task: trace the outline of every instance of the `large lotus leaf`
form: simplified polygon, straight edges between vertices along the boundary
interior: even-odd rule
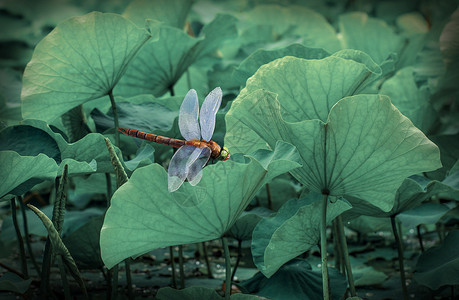
[[[459,284],[459,231],[451,231],[446,237],[442,245],[428,249],[420,256],[415,269],[414,278],[417,282],[430,288],[435,290],[442,286],[449,285],[453,286]]]
[[[323,196],[316,193],[311,193],[305,198],[291,200],[285,203],[275,216],[262,219],[255,228],[253,233],[252,250],[253,260],[257,267],[266,277],[270,278],[282,265],[318,244],[320,237],[320,230],[321,214],[317,212],[321,210],[322,201],[320,200]],[[328,204],[327,211],[327,223],[331,223],[333,219],[345,211],[352,207],[346,200],[337,200],[336,202]]]
[[[327,124],[317,119],[293,123],[282,120],[279,103],[275,94],[262,90],[258,90],[233,103],[226,119],[241,123],[251,129],[271,147],[279,140],[290,143],[298,148],[302,159],[303,167],[292,171],[292,175],[308,188],[319,193],[326,192],[333,196],[350,196],[360,198],[370,202],[384,211],[388,211],[392,208],[396,191],[406,177],[417,173],[436,169],[441,166],[438,147],[431,141],[392,105],[388,97],[381,95],[360,95],[344,98],[334,105],[329,114]],[[231,148],[242,148],[230,143]],[[242,139],[242,143],[248,142]]]
[[[387,25],[384,21],[369,17],[366,13],[358,12],[352,12],[340,16],[339,21],[339,27],[342,38],[341,40],[343,48],[347,48],[360,50],[370,55],[375,62],[379,64],[383,63],[388,58],[391,53],[399,51],[402,45],[402,38],[396,34],[392,28]]]
[[[340,49],[339,41],[337,37],[334,29],[323,16],[308,8],[296,5],[291,5],[284,7],[277,5],[256,5],[252,10],[243,13],[243,18],[251,22],[256,25],[264,25],[272,26],[276,35],[281,37],[294,36],[302,38],[305,46],[317,48],[322,48],[330,52],[334,52]]]
[[[172,111],[166,107],[155,102],[136,104],[128,102],[117,102],[117,107],[119,126],[123,128],[134,128],[146,132],[167,131],[171,129],[174,119],[178,116],[177,111]],[[91,112],[91,116],[95,122],[98,132],[103,132],[108,129],[114,127],[114,117],[111,109],[106,115],[97,109],[96,109]]]
[[[420,176],[414,176],[411,178],[406,178],[398,189],[395,198],[393,206],[389,211],[382,210],[373,204],[358,198],[352,197],[347,198],[353,205],[353,209],[343,214],[346,219],[352,219],[362,215],[378,217],[390,217],[419,206],[422,202],[434,196],[444,195],[444,197],[453,198],[457,193],[457,189],[445,183],[436,181],[430,181]],[[424,181],[427,180],[427,185]]]
[[[233,225],[237,218],[244,210],[261,187],[275,176],[279,175],[299,166],[296,162],[299,158],[295,148],[285,143],[279,143],[274,152],[261,150],[249,158],[235,157],[238,161],[231,160],[204,167],[202,179],[198,185],[194,187],[185,182],[177,192],[169,193],[167,189],[167,173],[160,165],[154,164],[135,170],[128,182],[116,191],[111,200],[111,205],[107,212],[101,234],[101,248],[102,258],[106,266],[110,268],[127,257],[138,255],[160,247],[199,242],[219,238]]]
[[[226,118],[227,132],[225,139],[225,145],[234,152],[249,153],[260,148],[266,148],[265,144],[252,129],[248,128],[246,124],[233,117],[233,112],[239,103],[246,102],[245,97],[257,89],[264,89],[278,94],[282,116],[286,121],[293,122],[305,120],[319,119],[326,122],[330,110],[334,104],[344,97],[355,95],[376,77],[381,74],[380,68],[365,54],[359,51],[353,51],[345,50],[320,60],[310,60],[292,57],[285,57],[264,65],[248,80],[247,84],[233,104]],[[250,101],[254,106],[247,106],[248,112],[258,107],[258,103]]]
[[[207,288],[205,287],[194,286],[180,290],[175,289],[168,287],[163,288],[159,289],[155,299],[162,300],[193,300],[197,299],[206,300],[220,300],[223,298],[213,289]],[[253,295],[244,294],[240,293],[236,293],[230,296],[230,300],[256,300],[261,298]]]
[[[130,21],[117,14],[93,12],[83,16],[75,17],[61,23],[37,45],[31,60],[25,69],[23,78],[22,99],[23,103],[22,112],[24,118],[33,118],[51,121],[73,108],[90,100],[98,98],[108,94],[114,87],[124,73],[129,63],[143,45],[151,36],[143,29],[138,28]]]
[[[30,188],[44,180],[49,180],[55,178],[57,174],[58,166],[55,160],[43,154],[39,154],[36,156],[22,156],[16,152],[12,151],[0,151],[0,182],[2,183],[0,187],[0,198],[3,198],[6,194],[21,195],[26,192]]]
[[[405,227],[410,228],[414,228],[421,224],[435,224],[442,216],[446,214],[449,210],[448,206],[438,203],[426,203],[419,206],[409,210],[403,212],[397,215],[397,219],[399,219]]]
[[[182,30],[166,25],[160,25],[160,35],[159,40],[147,43],[132,62],[115,90],[116,95],[129,96],[141,94],[152,94],[157,97],[161,96],[168,91],[180,78],[188,68],[192,64],[205,55],[214,50],[225,40],[232,37],[237,33],[235,27],[236,19],[228,15],[218,15],[213,21],[205,26],[202,30],[205,36],[198,38],[191,37]]]
[[[384,82],[379,93],[389,96],[392,102],[400,111],[402,113],[410,119],[416,127],[427,133],[436,119],[435,111],[429,101],[430,94],[426,85],[418,87],[415,81],[412,67],[408,67],[398,71],[395,75]]]
[[[307,59],[321,59],[330,55],[328,52],[320,48],[309,48],[299,44],[292,44],[283,48],[272,50],[268,50],[260,49],[254,52],[248,57],[242,61],[234,73],[235,80],[239,85],[244,86],[248,78],[252,76],[261,66],[279,58],[286,56],[290,56]]]
[[[266,297],[270,299],[287,299],[291,300],[302,299],[322,299],[323,295],[322,278],[321,270],[312,270],[311,266],[306,261],[298,260],[295,260],[285,265],[270,278],[266,278],[262,273],[257,273],[250,279],[237,284],[243,292],[252,293],[262,297]],[[341,299],[346,289],[346,282],[345,277],[333,268],[329,268],[329,273],[331,289],[331,299]]]
[[[149,0],[135,0],[129,4],[123,13],[123,16],[132,21],[140,27],[143,27],[146,19],[151,19],[159,21],[171,26],[181,29],[183,29],[189,11],[193,2],[192,1],[174,0],[157,0],[153,1]]]

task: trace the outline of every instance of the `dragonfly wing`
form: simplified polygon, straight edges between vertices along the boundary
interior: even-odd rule
[[[202,151],[202,148],[199,148],[187,145],[184,145],[178,149],[171,159],[168,170],[168,188],[169,192],[173,192],[179,188],[187,177],[191,166],[198,158]]]
[[[202,170],[205,165],[208,161],[211,155],[211,151],[210,148],[206,147],[203,147],[198,149],[202,149],[200,154],[196,160],[191,164],[188,171],[187,178],[189,182],[192,186],[194,186],[199,183],[202,177]]]
[[[201,136],[198,122],[199,106],[197,94],[194,89],[190,89],[183,101],[180,108],[179,117],[179,128],[182,135],[186,140],[196,139],[200,140]]]
[[[217,87],[208,94],[203,103],[201,107],[200,118],[201,134],[203,139],[207,141],[211,140],[214,131],[215,125],[216,114],[221,104],[222,98],[222,91],[220,87]]]

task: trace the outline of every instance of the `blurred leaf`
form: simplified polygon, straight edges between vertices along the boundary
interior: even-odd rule
[[[390,217],[418,206],[424,201],[434,196],[442,194],[453,196],[455,192],[453,188],[447,185],[437,181],[431,181],[425,178],[421,176],[413,176],[404,180],[402,184],[398,189],[394,198],[394,203],[392,208],[387,211],[382,210],[371,203],[364,200],[353,197],[346,197],[353,204],[353,208],[344,214],[346,219],[351,219],[363,215],[379,217]],[[421,182],[427,180],[427,183]]]
[[[72,256],[80,267],[91,269],[99,269],[103,267],[103,263],[100,254],[100,247],[99,243],[100,237],[100,231],[102,227],[104,216],[102,215],[90,219],[83,225],[62,239],[65,245],[66,245]]]
[[[150,164],[154,162],[154,158],[155,148],[154,148],[149,144],[144,144],[143,146],[139,148],[137,154],[136,152],[136,157],[128,161],[125,161],[124,163],[128,170],[133,171],[138,167],[141,167]]]
[[[306,198],[298,199],[293,199],[285,203],[274,217],[268,217],[264,218],[258,223],[253,232],[252,249],[253,260],[257,267],[266,277],[270,278],[282,265],[318,244],[320,237],[320,226],[321,216],[318,212],[321,208],[321,201],[322,195],[314,193],[310,193]],[[327,224],[330,224],[332,220],[343,212],[351,208],[351,206],[346,200],[338,200],[334,203],[329,203],[327,209]]]
[[[128,102],[121,102],[117,101],[117,110],[120,127],[125,128],[134,128],[145,132],[166,131],[170,130],[175,119],[178,115],[177,111],[172,111],[166,107],[155,102],[136,104]],[[114,127],[114,120],[111,108],[108,113],[104,114],[97,109],[96,109],[91,112],[91,116],[94,120],[98,132],[103,132],[106,130]]]
[[[18,125],[12,126],[6,128],[0,132],[0,151],[11,150],[16,152],[22,156],[35,156],[41,154],[43,154],[55,160],[59,165],[61,162],[61,153],[57,141],[45,131],[39,128],[27,125]]]
[[[123,16],[130,20],[140,27],[144,27],[146,18],[156,20],[173,27],[183,29],[189,11],[193,3],[192,1],[174,0],[157,0],[153,1],[149,0],[133,0],[127,7],[123,13]]]
[[[300,37],[303,41],[302,44],[308,47],[322,48],[330,52],[334,52],[340,49],[339,42],[334,29],[323,16],[310,9],[303,6],[295,5],[282,6],[266,4],[260,4],[255,6],[252,10],[247,11],[242,14],[241,19],[245,19],[255,25],[259,25],[272,26],[275,34],[278,38],[284,38],[288,36]]]
[[[279,58],[286,56],[290,56],[307,59],[321,59],[330,55],[328,52],[320,48],[309,48],[299,44],[292,44],[283,48],[272,50],[268,50],[260,49],[254,52],[239,64],[238,68],[234,72],[233,76],[239,85],[244,86],[248,78],[252,76],[261,66]]]
[[[365,267],[352,269],[352,272],[355,279],[355,287],[374,286],[381,285],[388,277],[384,272],[378,271],[373,268],[374,267],[367,266]]]
[[[383,231],[391,232],[392,230],[391,224],[389,218],[377,217],[362,215],[358,217],[354,217],[350,220],[345,223],[346,226],[362,234],[368,234]]]
[[[234,123],[240,122],[250,129],[271,147],[279,140],[290,143],[299,149],[303,167],[289,172],[308,188],[318,193],[327,192],[332,196],[355,197],[362,199],[387,212],[393,207],[394,199],[397,189],[406,177],[424,171],[434,170],[441,166],[438,147],[434,144],[391,104],[388,97],[380,95],[358,95],[344,98],[334,105],[329,114],[327,124],[318,119],[292,123],[284,121],[281,115],[281,107],[275,94],[259,90],[235,100],[225,119]],[[245,138],[225,140],[228,148],[249,149],[253,148]],[[233,131],[233,137],[244,133]],[[293,108],[295,103],[289,103]]]
[[[418,260],[417,264],[415,268],[414,278],[418,283],[426,286],[433,290],[435,290],[446,285],[451,285],[451,286],[459,284],[459,231],[450,231],[441,245],[436,247],[433,247],[422,253]]]
[[[206,300],[220,300],[223,298],[213,289],[204,287],[194,286],[179,290],[168,287],[160,288],[156,296],[156,299],[161,300],[193,300],[197,299]],[[261,298],[254,296],[245,294],[238,293],[231,295],[230,299],[235,300],[255,300]]]
[[[453,166],[459,158],[459,133],[454,135],[439,135],[430,137],[435,144],[437,144],[440,149],[441,157],[441,161],[443,166],[441,169],[427,173],[428,177],[434,179],[439,180],[443,180],[448,172]]]
[[[294,260],[279,269],[272,277],[267,278],[261,273],[257,273],[250,279],[237,284],[243,292],[254,294],[272,299],[287,299],[291,300],[302,299],[320,299],[323,297],[322,278],[321,271],[313,271],[310,266],[306,261],[298,260]],[[346,282],[345,277],[333,268],[329,268],[330,286],[332,286],[331,293],[331,299],[341,299],[346,289]]]
[[[449,211],[448,206],[438,203],[426,203],[419,206],[409,210],[403,212],[397,215],[397,217],[402,223],[406,227],[410,228],[414,228],[421,224],[435,224],[445,213]]]
[[[244,211],[239,217],[233,225],[226,234],[231,237],[240,241],[248,240],[252,240],[252,233],[257,223],[265,217],[269,216],[272,212],[271,210],[261,207],[257,207],[249,211]]]
[[[393,104],[406,116],[413,122],[413,124],[427,134],[431,128],[436,119],[436,114],[429,100],[430,94],[426,86],[421,86],[419,89],[415,81],[412,67],[408,67],[398,71],[395,75],[384,82],[379,93],[389,96]]]
[[[384,21],[370,17],[366,13],[358,12],[352,12],[350,13],[342,14],[339,18],[339,26],[342,37],[342,47],[345,48],[360,50],[370,55],[377,64],[384,62],[391,53],[399,51],[402,45],[402,40]]]
[[[157,248],[168,246],[207,241],[221,237],[234,223],[238,216],[242,213],[256,193],[267,181],[298,166],[298,153],[291,145],[280,142],[274,152],[263,150],[245,158],[241,156],[232,156],[232,160],[207,166],[203,170],[203,177],[199,184],[194,187],[185,182],[177,192],[169,193],[167,189],[167,175],[164,169],[156,163],[136,170],[132,175],[128,182],[118,189],[112,197],[111,205],[106,214],[101,234],[101,252],[105,265],[109,268],[130,256],[136,256]]]
[[[91,132],[85,117],[82,104],[71,109],[67,112],[62,115],[62,122],[68,134],[70,142],[74,142],[82,138]]]
[[[0,182],[2,182],[0,189],[0,198],[2,198],[8,194],[17,195],[22,195],[35,185],[45,180],[50,180],[56,178],[58,166],[55,161],[55,160],[43,154],[39,154],[36,156],[23,156],[13,151],[0,151]]]
[[[218,15],[214,20],[203,28],[204,37],[196,38],[191,37],[181,30],[171,26],[163,25],[160,26],[160,35],[159,40],[147,43],[132,62],[120,82],[114,91],[116,95],[127,96],[131,96],[141,94],[152,94],[156,97],[162,96],[176,83],[188,68],[190,66],[199,59],[213,51],[224,41],[236,35],[235,18],[229,15]]]
[[[0,291],[10,291],[19,294],[25,294],[26,292],[29,288],[32,281],[32,278],[27,279],[23,279],[14,273],[8,272],[1,275],[0,280]]]
[[[141,47],[151,37],[143,30],[138,28],[131,22],[119,15],[106,13],[93,12],[86,15],[72,18],[59,24],[55,29],[36,46],[32,59],[24,70],[22,96],[23,105],[22,110],[24,118],[33,118],[51,121],[73,108],[90,100],[107,95],[114,87],[124,73],[129,63]]]

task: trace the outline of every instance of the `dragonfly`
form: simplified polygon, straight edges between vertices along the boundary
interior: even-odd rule
[[[135,129],[121,128],[116,129],[126,135],[170,146],[178,149],[171,159],[168,169],[168,188],[169,192],[173,192],[180,188],[186,178],[190,184],[194,186],[200,182],[203,173],[202,170],[208,162],[210,158],[225,161],[229,159],[230,154],[228,149],[211,140],[215,128],[216,114],[221,104],[222,98],[222,92],[220,87],[217,87],[207,95],[201,107],[200,113],[197,94],[194,89],[190,89],[186,95],[181,105],[179,113],[179,129],[181,134],[185,140],[176,139],[158,135],[146,133]]]

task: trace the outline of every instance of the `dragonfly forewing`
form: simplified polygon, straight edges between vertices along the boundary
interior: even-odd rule
[[[199,126],[198,120],[199,110],[199,105],[196,91],[192,88],[187,94],[184,99],[180,108],[179,117],[179,128],[182,135],[186,140],[198,139],[199,141],[201,138],[201,132]]]
[[[222,91],[220,87],[217,87],[209,93],[202,104],[199,118],[200,122],[201,133],[202,139],[207,141],[211,140],[214,131],[216,118],[216,114],[221,104],[222,98]]]

